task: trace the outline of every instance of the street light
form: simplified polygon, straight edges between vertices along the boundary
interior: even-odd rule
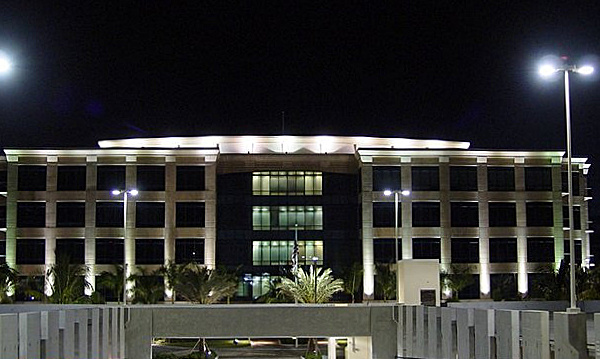
[[[12,63],[7,55],[4,54],[4,52],[0,51],[0,74],[4,74],[9,73],[12,69]]]
[[[124,305],[127,305],[127,280],[128,276],[127,253],[128,253],[127,248],[127,204],[129,195],[133,196],[137,196],[139,193],[137,189],[124,190],[114,189],[111,193],[116,196],[123,194],[124,212],[124,230],[123,234],[124,238],[123,247],[123,252],[124,256],[123,263],[123,301]]]
[[[560,66],[554,66],[550,64],[542,65],[539,69],[539,74],[543,77],[549,77],[555,73],[564,72],[564,87],[565,99],[567,155],[568,175],[568,200],[569,222],[569,241],[570,263],[570,307],[567,311],[574,312],[580,312],[576,305],[575,270],[575,248],[573,234],[573,200],[572,177],[571,131],[570,95],[569,86],[569,72],[578,73],[584,75],[589,75],[594,72],[594,68],[588,65],[580,67],[564,63]],[[563,56],[562,60],[566,62],[567,58]]]
[[[394,215],[394,232],[395,264],[396,267],[399,259],[398,256],[398,238],[399,234],[398,232],[399,228],[398,223],[399,201],[399,195],[406,196],[410,195],[410,190],[396,190],[392,191],[392,190],[387,189],[384,191],[384,195],[387,196],[394,194],[394,206],[395,210]]]

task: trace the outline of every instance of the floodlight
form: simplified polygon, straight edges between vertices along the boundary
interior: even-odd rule
[[[557,72],[557,70],[554,66],[550,65],[542,65],[539,69],[539,73],[542,77],[546,77],[550,76],[556,72]]]
[[[593,73],[594,72],[594,68],[593,67],[589,65],[585,65],[577,69],[577,72],[583,75],[589,75]]]

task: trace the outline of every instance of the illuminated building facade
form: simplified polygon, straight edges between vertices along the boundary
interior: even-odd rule
[[[168,262],[184,263],[192,260],[212,268],[222,265],[241,271],[239,297],[249,299],[264,295],[269,278],[289,272],[294,239],[298,239],[301,265],[322,264],[338,273],[358,261],[364,268],[364,298],[373,298],[375,290],[375,264],[394,261],[394,196],[384,196],[384,190],[411,192],[398,198],[398,258],[439,259],[442,270],[451,270],[451,264],[470,264],[476,281],[461,294],[464,298],[487,298],[499,286],[512,288],[515,293],[527,293],[540,267],[559,264],[567,253],[566,165],[561,151],[517,151],[471,150],[467,142],[389,138],[320,136],[209,136],[199,137],[132,139],[103,141],[94,149],[6,149],[0,167],[0,190],[4,195],[0,204],[1,247],[4,260],[22,274],[42,278],[44,272],[62,252],[89,268],[88,280],[95,286],[95,276],[125,262],[130,272],[139,266],[151,271]],[[585,159],[574,159],[574,177],[576,260],[588,263],[590,256],[586,176],[589,165]],[[125,209],[123,195],[112,195],[112,190],[138,189],[139,195],[128,197]]]

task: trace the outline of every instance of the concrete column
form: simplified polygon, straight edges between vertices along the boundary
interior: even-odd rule
[[[136,230],[136,206],[137,196],[128,196],[127,203],[127,208],[123,208],[127,213],[127,221],[124,225],[126,229],[123,234],[124,238],[124,251],[126,267],[126,277],[129,278],[129,276],[135,272],[136,260],[135,246]],[[125,190],[136,188],[137,180],[137,171],[136,164],[137,158],[134,156],[126,156],[126,177]],[[127,283],[127,296],[128,300],[132,300],[132,289],[135,284],[129,281]]]
[[[119,334],[118,330],[119,322],[119,317],[118,308],[112,307],[110,310],[110,329],[109,334],[110,346],[111,354],[112,358],[121,358],[119,355]]]
[[[425,349],[427,337],[426,332],[426,327],[427,325],[425,311],[426,307],[420,305],[415,307],[415,338],[413,350],[413,356],[418,357],[423,357],[425,354]]]
[[[85,209],[85,263],[89,270],[86,279],[93,286],[90,292],[96,289],[95,281],[96,269],[96,221],[97,179],[97,160],[96,156],[88,156],[86,161],[86,191],[85,196],[86,200]]]
[[[150,310],[132,307],[129,310],[131,320],[129,321],[125,330],[127,339],[126,344],[127,359],[147,359],[152,357],[152,352],[151,348],[152,340],[152,314]],[[117,355],[113,355],[113,358],[117,358]]]
[[[17,329],[19,326],[19,314],[0,314],[0,358],[17,358],[19,350],[19,332]]]
[[[474,309],[475,347],[475,358],[492,358],[491,336],[492,338],[495,332],[494,323],[494,310],[486,310]]]
[[[475,338],[471,338],[471,329],[473,326],[473,309],[456,309],[457,345],[458,359],[471,359],[471,345]]]
[[[448,157],[439,157],[439,163],[440,205],[440,247],[441,255],[440,260],[441,266],[444,270],[448,270],[452,261],[451,256],[451,206],[449,198],[450,182]]]
[[[524,197],[525,185],[524,162],[524,158],[518,157],[514,159],[515,165],[514,169],[515,173],[516,209],[517,237],[517,250],[518,272],[518,289],[519,293],[523,294],[527,293],[528,289],[527,262],[527,239],[526,208],[526,203]]]
[[[62,330],[63,334],[62,339],[62,348],[61,359],[75,359],[75,310],[61,310],[59,314],[59,330]]]
[[[454,308],[441,308],[441,358],[446,359],[454,359],[455,357],[454,349],[456,345],[456,337],[455,330],[453,324],[456,316]]]
[[[410,357],[414,357],[415,327],[415,306],[410,305],[405,307],[405,352],[406,356]]]
[[[217,178],[216,169],[216,164],[212,164],[206,167],[205,172],[206,193],[205,212],[206,210],[205,219],[205,263],[208,268],[216,268],[216,212],[217,214],[216,183]]]
[[[427,307],[427,339],[426,352],[424,353],[424,357],[431,358],[440,358],[441,330],[440,307]]]
[[[495,320],[496,339],[497,345],[497,358],[514,359],[520,359],[519,344],[519,312],[510,310],[497,310]]]
[[[402,259],[413,259],[412,240],[413,235],[412,230],[412,196],[407,196],[402,198],[401,208],[402,216],[402,229],[401,233],[402,237]],[[401,160],[402,165],[401,170],[401,182],[404,189],[412,190],[412,185],[411,158],[409,157],[402,157]]]
[[[555,258],[554,262],[555,268],[559,268],[560,264],[564,257],[564,246],[565,232],[563,229],[563,216],[562,209],[563,205],[562,188],[561,158],[553,158],[552,162],[553,164],[551,171],[552,177],[552,190],[553,212],[553,224],[554,222],[553,230]]]
[[[362,157],[361,176],[361,185],[362,183],[361,194],[362,224],[362,247],[363,269],[363,300],[374,300],[374,276],[375,268],[373,242],[373,202],[372,185],[373,179],[371,159],[367,157]]]
[[[488,188],[487,165],[487,157],[477,157],[477,176],[478,190],[477,194],[478,202],[479,228],[479,252],[480,262],[479,268],[480,294],[481,298],[490,298],[491,294],[490,277],[489,233],[489,203]]]
[[[392,358],[396,355],[397,345],[397,326],[392,319],[394,307],[371,307],[371,326],[372,358]]]
[[[40,344],[41,340],[41,316],[39,311],[34,313],[19,313],[19,323],[18,327],[19,339],[19,359],[39,359],[41,356],[41,348]]]
[[[93,308],[89,310],[90,314],[91,323],[89,335],[90,341],[90,358],[96,358],[100,359],[100,335],[101,330],[100,321],[100,308]]]
[[[578,313],[556,312],[554,315],[554,327],[555,359],[571,359],[575,358],[584,359],[588,359],[587,347],[586,313]]]
[[[167,156],[165,160],[165,230],[164,255],[165,264],[175,261],[176,235],[176,199],[176,165],[174,156]],[[167,300],[170,300],[172,295],[172,291],[168,289],[168,284],[165,277],[165,292]]]
[[[328,355],[327,353],[328,359],[335,359],[337,358],[336,353],[336,338],[334,337],[329,337],[328,340]]]
[[[398,314],[397,321],[397,348],[396,355],[402,357],[406,354],[405,347],[406,349],[405,340],[405,336],[406,314],[405,316],[406,309],[406,305],[397,305],[396,308]]]
[[[549,316],[549,312],[545,311],[523,311],[521,314],[521,329],[522,337],[523,357],[529,359],[541,359],[550,358]]]
[[[56,199],[57,177],[57,164],[54,156],[49,156],[48,158],[46,180],[45,205],[46,205],[45,218],[46,227],[43,230],[45,241],[45,272],[53,265],[56,263],[56,218],[57,208]],[[51,295],[54,278],[51,277],[44,283],[46,295]]]
[[[41,337],[45,342],[45,359],[60,359],[59,354],[59,342],[60,338],[59,333],[59,311],[45,311],[41,313]]]
[[[120,307],[115,309],[118,311],[118,330],[119,336],[118,334],[119,352],[120,358],[126,358],[126,349],[125,330],[126,312],[126,308]]]
[[[6,236],[6,263],[12,268],[16,268],[16,238],[17,208],[18,190],[17,192],[18,184],[18,166],[16,157],[8,156],[7,159],[7,185],[6,214],[7,229]]]
[[[110,326],[109,325],[110,308],[100,308],[100,326],[99,335],[100,333],[99,342],[99,357],[97,358],[104,359],[108,359],[110,354],[109,331]]]
[[[78,359],[94,359],[89,357],[88,352],[88,309],[80,309],[75,311],[76,322],[75,326],[76,330],[75,333],[76,339],[76,343],[75,354]]]
[[[348,339],[349,341],[347,348],[346,346],[345,357],[347,359],[369,359],[373,358],[372,353],[372,344],[371,337],[352,337]]]

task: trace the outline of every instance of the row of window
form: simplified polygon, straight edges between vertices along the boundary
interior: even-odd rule
[[[135,264],[164,264],[164,239],[144,239],[135,239]],[[95,240],[96,258],[96,264],[123,264],[124,254],[123,239],[113,238],[99,238]],[[17,264],[45,264],[45,239],[18,239],[16,246],[16,258]],[[175,242],[175,263],[182,263],[193,262],[204,263],[204,238],[177,238]],[[85,239],[78,238],[72,239],[56,239],[56,256],[68,256],[73,263],[83,264],[85,256]]]
[[[489,238],[489,257],[490,263],[517,263],[517,238]],[[451,238],[451,263],[479,263],[479,240],[475,238]],[[529,237],[527,241],[527,262],[555,262],[554,239],[547,237]],[[414,238],[412,242],[413,252],[413,259],[441,259],[440,238]],[[395,247],[393,238],[379,238],[374,240],[374,253],[376,262],[393,262],[395,258],[394,252]],[[575,245],[576,261],[581,261],[581,240],[576,240]],[[398,258],[402,258],[402,240],[398,238]],[[569,241],[564,241],[565,256],[569,255]]]
[[[57,166],[57,191],[86,191],[87,166]],[[18,191],[45,191],[47,183],[47,167],[39,165],[20,165],[18,169]],[[176,191],[205,191],[205,170],[203,166],[176,166]],[[141,191],[165,191],[165,166],[137,166],[136,188]],[[118,166],[98,165],[97,170],[97,190],[125,189],[126,171],[126,166]]]
[[[323,230],[323,211],[322,206],[253,206],[252,211],[253,230],[293,230],[297,228],[299,230]]]
[[[440,227],[440,202],[412,202],[412,227]],[[479,227],[479,210],[477,202],[451,202],[451,227]],[[553,202],[527,202],[526,207],[526,226],[531,227],[554,227]],[[516,227],[516,204],[511,202],[489,202],[489,227]],[[395,206],[393,202],[374,202],[373,207],[373,227],[391,227],[395,226],[394,218]],[[574,229],[581,230],[581,211],[580,206],[574,206]],[[568,207],[563,205],[563,227],[567,228],[569,224],[568,217]],[[398,226],[402,225],[401,205],[398,209]]]
[[[253,195],[278,196],[307,196],[322,195],[322,172],[304,171],[264,171],[260,172],[253,172],[252,177],[252,187]]]
[[[18,202],[17,207],[17,227],[24,228],[42,228],[46,226],[46,202]],[[165,202],[136,202],[136,227],[142,228],[159,227],[165,227]],[[56,227],[85,227],[85,202],[56,202]],[[176,227],[205,227],[205,202],[176,202]],[[123,202],[96,202],[96,227],[124,227],[124,209]]]
[[[439,167],[431,166],[411,166],[411,191],[439,191],[440,187],[439,172]],[[450,191],[478,191],[478,183],[477,166],[450,166]],[[373,191],[396,190],[404,190],[401,180],[401,167],[391,167],[379,166],[373,168]],[[514,167],[487,167],[487,185],[488,191],[515,191],[515,176]],[[550,167],[525,167],[525,191],[552,191],[552,171]],[[579,193],[579,175],[576,171],[573,175],[573,193]],[[562,172],[562,191],[567,193],[567,172]]]
[[[294,241],[253,241],[253,265],[258,266],[283,265],[291,265],[294,245]],[[323,241],[298,241],[298,265],[308,265],[312,264],[323,265]]]

